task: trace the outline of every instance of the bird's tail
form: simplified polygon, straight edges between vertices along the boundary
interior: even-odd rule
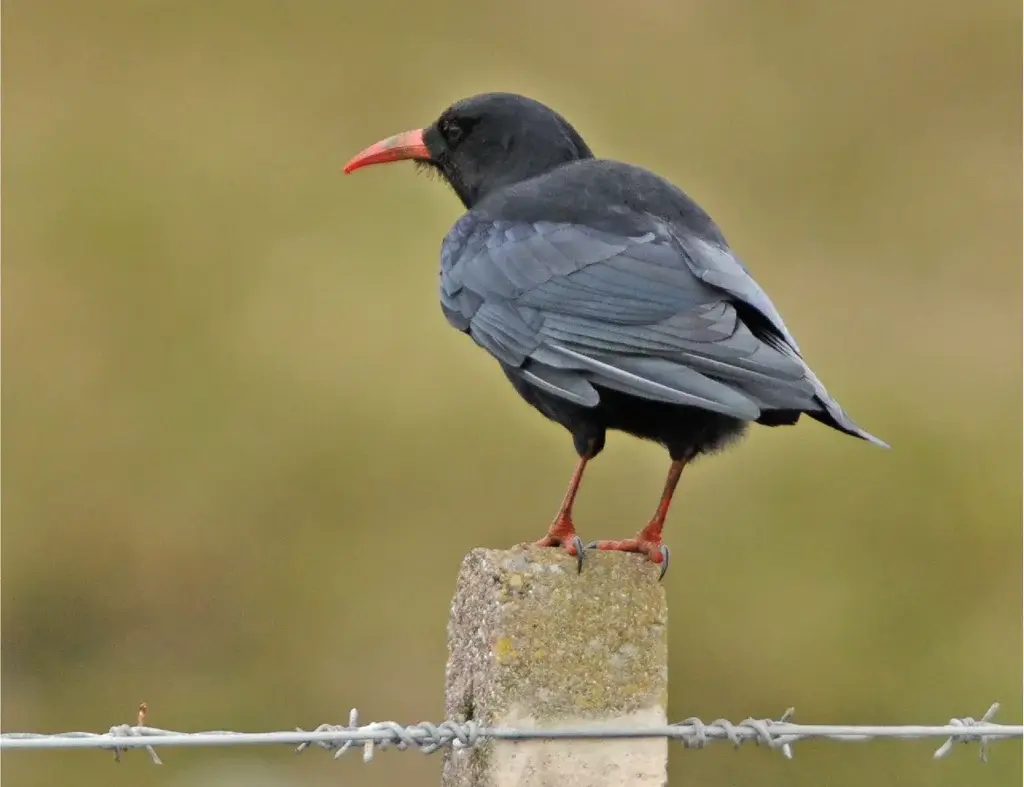
[[[885,442],[859,427],[842,408],[837,401],[830,396],[822,384],[808,369],[809,376],[815,388],[815,398],[823,406],[823,411],[805,411],[807,415],[826,425],[884,448],[888,449],[890,446]]]
[[[822,412],[805,412],[808,416],[822,423],[852,436],[860,438],[880,447],[890,449],[890,445],[856,425],[840,408],[839,412],[843,414],[841,419],[836,417],[832,408],[827,408]]]

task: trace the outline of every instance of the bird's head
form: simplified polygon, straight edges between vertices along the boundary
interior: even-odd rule
[[[373,164],[412,159],[438,170],[468,208],[495,189],[542,174],[571,161],[593,157],[592,152],[576,130],[557,112],[534,100],[510,93],[487,93],[464,99],[450,106],[430,126],[397,134],[367,147],[344,166],[345,173]]]

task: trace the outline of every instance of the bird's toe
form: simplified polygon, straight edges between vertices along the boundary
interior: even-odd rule
[[[661,566],[659,581],[663,578],[668,568],[670,553],[669,548],[660,540],[654,540],[636,537],[622,540],[604,540],[592,541],[587,544],[586,549],[593,550],[631,552],[643,554],[652,562]]]
[[[568,555],[576,558],[577,572],[581,574],[585,556],[585,548],[581,538],[574,532],[570,532],[562,534],[554,535],[550,533],[544,537],[534,542],[535,546],[546,547],[562,547]]]

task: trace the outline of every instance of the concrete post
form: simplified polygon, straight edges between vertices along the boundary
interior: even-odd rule
[[[486,727],[539,728],[569,726],[645,727],[666,724],[667,686],[667,611],[663,586],[657,581],[658,567],[637,556],[618,553],[588,553],[582,574],[577,575],[574,560],[560,550],[522,545],[509,551],[475,549],[463,561],[454,597],[448,635],[449,653],[446,675],[446,718],[473,720]],[[445,755],[442,787],[661,787],[666,784],[667,744],[666,740],[603,740],[595,741],[492,741],[468,750],[448,750]]]

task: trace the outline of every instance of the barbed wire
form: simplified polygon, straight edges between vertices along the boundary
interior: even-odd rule
[[[427,755],[444,748],[467,749],[485,741],[644,739],[663,738],[681,742],[686,748],[702,748],[714,741],[729,741],[736,749],[748,740],[780,751],[788,758],[792,758],[792,743],[813,738],[847,742],[886,738],[904,740],[939,737],[948,738],[934,753],[935,759],[947,756],[956,743],[980,743],[980,759],[987,762],[988,746],[993,741],[1024,737],[1024,725],[1005,725],[991,722],[1000,705],[995,702],[978,721],[970,717],[954,718],[944,725],[807,725],[790,722],[792,707],[778,719],[746,719],[736,724],[720,718],[708,724],[693,716],[675,724],[643,728],[605,727],[576,727],[556,729],[515,729],[483,727],[472,721],[403,725],[389,721],[359,725],[357,709],[351,710],[348,725],[323,724],[310,731],[303,730],[249,733],[227,731],[181,732],[145,726],[146,706],[140,706],[138,724],[112,726],[107,733],[71,732],[49,734],[31,733],[0,733],[0,749],[111,749],[117,762],[124,750],[144,748],[156,765],[162,763],[154,748],[253,745],[297,745],[297,753],[313,746],[333,751],[336,759],[354,746],[362,747],[364,763],[370,761],[377,749],[416,749]]]

